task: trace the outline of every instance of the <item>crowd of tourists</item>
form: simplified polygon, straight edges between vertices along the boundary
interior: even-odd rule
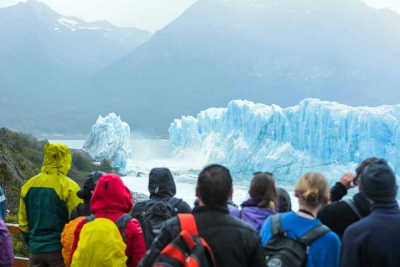
[[[18,218],[20,230],[30,250],[29,266],[34,267],[82,267],[86,266],[173,267],[177,266],[222,267],[284,267],[291,266],[324,267],[337,266],[350,267],[365,266],[400,267],[400,210],[396,200],[397,188],[395,174],[384,159],[372,158],[364,160],[353,173],[345,173],[331,189],[323,174],[316,172],[305,173],[299,178],[294,191],[299,203],[299,210],[292,211],[290,195],[282,188],[277,188],[273,174],[268,172],[255,172],[249,190],[249,198],[238,206],[231,201],[234,192],[231,174],[226,167],[215,164],[207,166],[198,175],[195,193],[197,198],[193,209],[183,200],[175,197],[176,188],[173,176],[168,168],[155,168],[150,171],[148,184],[149,200],[133,203],[132,195],[118,175],[98,171],[90,173],[80,189],[79,185],[67,176],[71,163],[71,156],[67,145],[48,143],[45,147],[45,157],[40,173],[30,179],[22,186]],[[13,258],[10,235],[3,221],[6,212],[4,195],[0,187],[0,235],[2,244],[0,248],[0,266],[12,266]],[[358,187],[358,193],[351,197],[345,197],[349,189]]]

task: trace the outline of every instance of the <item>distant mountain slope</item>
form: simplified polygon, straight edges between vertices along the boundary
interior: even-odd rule
[[[183,114],[194,114],[210,106],[224,106],[232,99],[243,99],[286,106],[293,104],[307,97],[313,97],[355,105],[374,105],[398,103],[400,99],[400,45],[400,15],[390,10],[376,10],[357,0],[216,0],[199,0],[173,22],[158,32],[147,42],[122,59],[92,77],[79,86],[79,98],[84,101],[74,103],[76,114],[86,113],[91,120],[99,114],[116,111],[134,128],[150,128],[165,134],[170,122]],[[90,125],[89,119],[81,118],[80,125]],[[89,97],[95,101],[90,105],[83,104]]]
[[[68,17],[58,14],[47,6],[35,0],[29,0],[25,3],[20,3],[14,6],[0,9],[0,125],[27,131],[36,125],[35,118],[41,116],[45,118],[56,110],[69,95],[65,88],[81,81],[108,65],[113,63],[150,38],[151,33],[134,28],[119,28],[106,21],[89,23],[75,17]],[[59,99],[54,99],[57,95]]]

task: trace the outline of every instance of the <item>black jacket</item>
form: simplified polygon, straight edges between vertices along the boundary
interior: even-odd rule
[[[199,234],[208,244],[212,250],[218,267],[266,267],[264,252],[258,232],[248,224],[229,214],[228,208],[218,207],[214,208],[210,207],[201,206],[194,208],[193,212],[196,222]],[[167,221],[159,234],[147,253],[144,259],[139,263],[138,267],[150,267],[163,248],[170,243],[173,239],[177,237],[181,230],[179,221],[176,217]]]
[[[334,232],[342,239],[343,234],[347,227],[356,222],[360,220],[358,217],[346,203],[340,200],[343,196],[347,194],[347,190],[341,183],[337,182],[335,186],[331,190],[331,195],[332,203],[323,207],[318,213],[317,217],[323,224],[327,226]],[[353,196],[355,205],[362,216],[365,217],[370,214],[370,204],[362,193],[358,193]]]
[[[70,216],[70,220],[72,220],[78,217],[83,216],[88,216],[92,214],[90,210],[90,205],[89,201],[84,200],[86,201],[85,202],[80,204],[78,204],[78,206],[73,209]]]
[[[172,174],[168,168],[155,168],[151,170],[149,177],[149,182],[148,187],[150,195],[150,199],[155,200],[168,200],[174,197],[176,193],[176,186]],[[148,201],[135,203],[132,212],[132,217],[137,218],[143,211]],[[190,213],[192,210],[186,202],[182,200],[176,207],[179,214],[180,213]]]
[[[341,267],[400,267],[400,255],[399,251],[400,245],[400,212],[398,203],[395,201],[388,204],[376,204],[372,205],[372,213],[367,217],[354,224],[347,229],[342,240],[341,257]]]

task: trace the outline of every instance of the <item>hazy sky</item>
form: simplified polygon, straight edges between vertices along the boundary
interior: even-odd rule
[[[103,20],[107,20],[118,26],[131,26],[148,30],[153,32],[162,28],[178,16],[188,7],[197,0],[40,0],[62,15],[73,15],[87,21]],[[379,8],[388,7],[400,13],[400,0],[363,0],[372,6]],[[21,0],[0,0],[0,8],[21,2]]]

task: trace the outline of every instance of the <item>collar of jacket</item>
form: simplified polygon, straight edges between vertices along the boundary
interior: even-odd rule
[[[257,207],[258,205],[261,201],[250,199],[249,199],[245,201],[240,205],[243,207]]]
[[[368,216],[371,212],[371,206],[370,204],[363,193],[361,191],[353,196],[354,201],[357,207],[357,208],[363,216]]]
[[[383,204],[379,203],[373,204],[371,207],[371,211],[374,213],[385,213],[389,211],[393,211],[396,213],[400,210],[399,207],[399,205],[397,201],[393,201],[393,202]]]
[[[227,207],[217,206],[213,207],[209,206],[198,206],[193,209],[192,213],[212,212],[222,213],[227,214],[229,214],[229,209]]]

